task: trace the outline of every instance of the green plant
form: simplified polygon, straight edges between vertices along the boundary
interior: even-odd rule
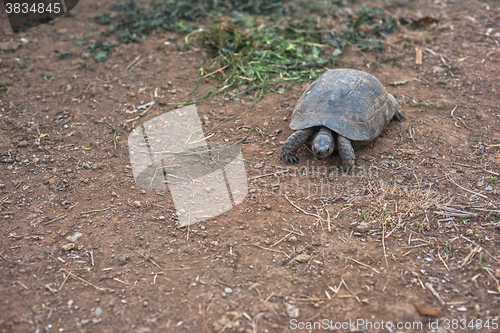
[[[361,218],[364,219],[365,219],[366,213],[366,211],[362,211],[361,214]]]
[[[470,219],[467,219],[463,217],[460,217],[460,221],[462,224],[466,224]]]
[[[445,251],[447,255],[451,252],[452,248],[451,242],[450,244],[447,240],[445,243],[446,248]]]
[[[495,177],[493,176],[489,178],[488,181],[490,183],[497,183],[498,181],[498,177]]]
[[[484,242],[484,238],[485,234],[478,234],[480,235],[476,235],[477,239],[478,239],[478,243],[480,244]]]
[[[422,228],[423,224],[418,221],[415,221],[415,223],[418,229],[420,230]]]
[[[477,267],[475,267],[475,270],[477,271],[490,270],[491,272],[491,268],[485,267],[484,266],[484,265],[482,261],[482,254],[480,254],[479,257],[479,263]]]

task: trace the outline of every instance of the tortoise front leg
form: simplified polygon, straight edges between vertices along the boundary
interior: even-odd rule
[[[354,167],[355,159],[355,155],[354,150],[351,144],[350,140],[340,135],[338,135],[338,143],[339,155],[342,161],[341,168],[342,171],[348,173],[352,167],[353,169]]]
[[[298,158],[296,157],[297,151],[302,145],[310,137],[313,132],[313,128],[309,128],[305,129],[296,131],[289,136],[282,148],[281,158],[285,157],[285,162],[293,164],[298,162]]]

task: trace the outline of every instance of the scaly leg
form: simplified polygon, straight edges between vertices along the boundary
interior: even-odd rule
[[[298,150],[306,140],[310,137],[313,132],[313,128],[309,128],[305,129],[296,131],[289,136],[282,148],[281,158],[285,157],[285,162],[293,164],[298,163],[298,159],[296,156]]]
[[[347,173],[351,170],[350,169],[354,167],[355,159],[355,155],[354,150],[351,144],[350,140],[340,135],[338,135],[338,143],[339,155],[342,161],[341,168],[342,171]]]

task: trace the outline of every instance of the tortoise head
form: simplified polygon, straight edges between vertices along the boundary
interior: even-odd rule
[[[330,156],[334,150],[334,140],[330,130],[324,127],[321,127],[320,131],[315,135],[311,145],[312,150],[315,156],[319,160],[323,160]]]

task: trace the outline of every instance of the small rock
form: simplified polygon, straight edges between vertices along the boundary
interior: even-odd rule
[[[74,249],[75,248],[75,244],[73,243],[69,243],[67,244],[66,244],[60,247],[64,251],[70,251]]]
[[[148,302],[146,301],[143,302],[143,307],[148,307]]]
[[[298,240],[296,236],[292,236],[288,238],[288,242],[292,243],[296,243]]]
[[[481,311],[481,308],[479,304],[475,304],[474,306],[474,310],[478,313],[482,312]]]
[[[228,294],[232,293],[233,291],[231,288],[227,287],[224,289],[224,291],[227,295]]]
[[[149,333],[153,331],[149,328],[145,327],[141,327],[137,329],[136,332],[137,333]]]
[[[495,274],[496,277],[499,278],[500,278],[500,269],[496,269]]]
[[[439,310],[433,308],[426,303],[421,301],[419,302],[414,303],[414,305],[417,310],[421,315],[426,316],[437,317],[439,313]]]
[[[119,197],[119,195],[113,191],[111,194],[113,195],[111,196]]]
[[[290,318],[298,318],[299,314],[299,309],[293,305],[289,304],[287,304],[286,309],[287,313]]]
[[[255,166],[254,167],[257,169],[261,168],[263,165],[261,163],[257,163],[253,165]]]
[[[446,68],[439,66],[436,66],[432,67],[433,72],[437,73],[441,72],[446,71]]]
[[[19,145],[17,146],[22,147],[26,147],[27,145],[27,141],[25,140],[23,140],[17,144]]]
[[[66,239],[70,242],[73,243],[77,241],[82,235],[82,233],[77,233],[72,236],[68,236]]]
[[[472,229],[468,229],[466,232],[467,235],[469,236],[473,236],[474,234],[474,233]]]
[[[139,208],[141,207],[141,202],[139,201],[134,201],[134,205]]]
[[[130,259],[130,255],[129,254],[125,254],[123,255],[117,257],[117,258],[119,262],[119,264],[120,266],[124,266],[128,261]]]
[[[485,189],[485,191],[492,191],[493,189],[491,185],[488,185]]]
[[[457,308],[457,311],[463,312],[467,311],[467,308],[464,306],[460,306],[462,307]]]
[[[220,244],[216,241],[211,241],[210,244],[214,246],[218,246]]]
[[[102,313],[102,309],[99,307],[97,307],[94,312],[94,313],[96,316],[100,316]]]
[[[271,243],[270,239],[267,239],[263,242],[267,245],[270,245]]]
[[[165,216],[159,216],[158,219],[161,220],[165,220],[166,219]]]
[[[299,255],[295,257],[295,261],[296,261],[300,263],[308,262],[311,258],[313,256],[306,254],[299,254]]]
[[[360,222],[355,228],[357,232],[364,233],[368,232],[371,228],[371,225],[367,222]]]
[[[269,204],[265,204],[264,208],[265,206],[265,209],[270,210],[271,209],[271,205]]]

